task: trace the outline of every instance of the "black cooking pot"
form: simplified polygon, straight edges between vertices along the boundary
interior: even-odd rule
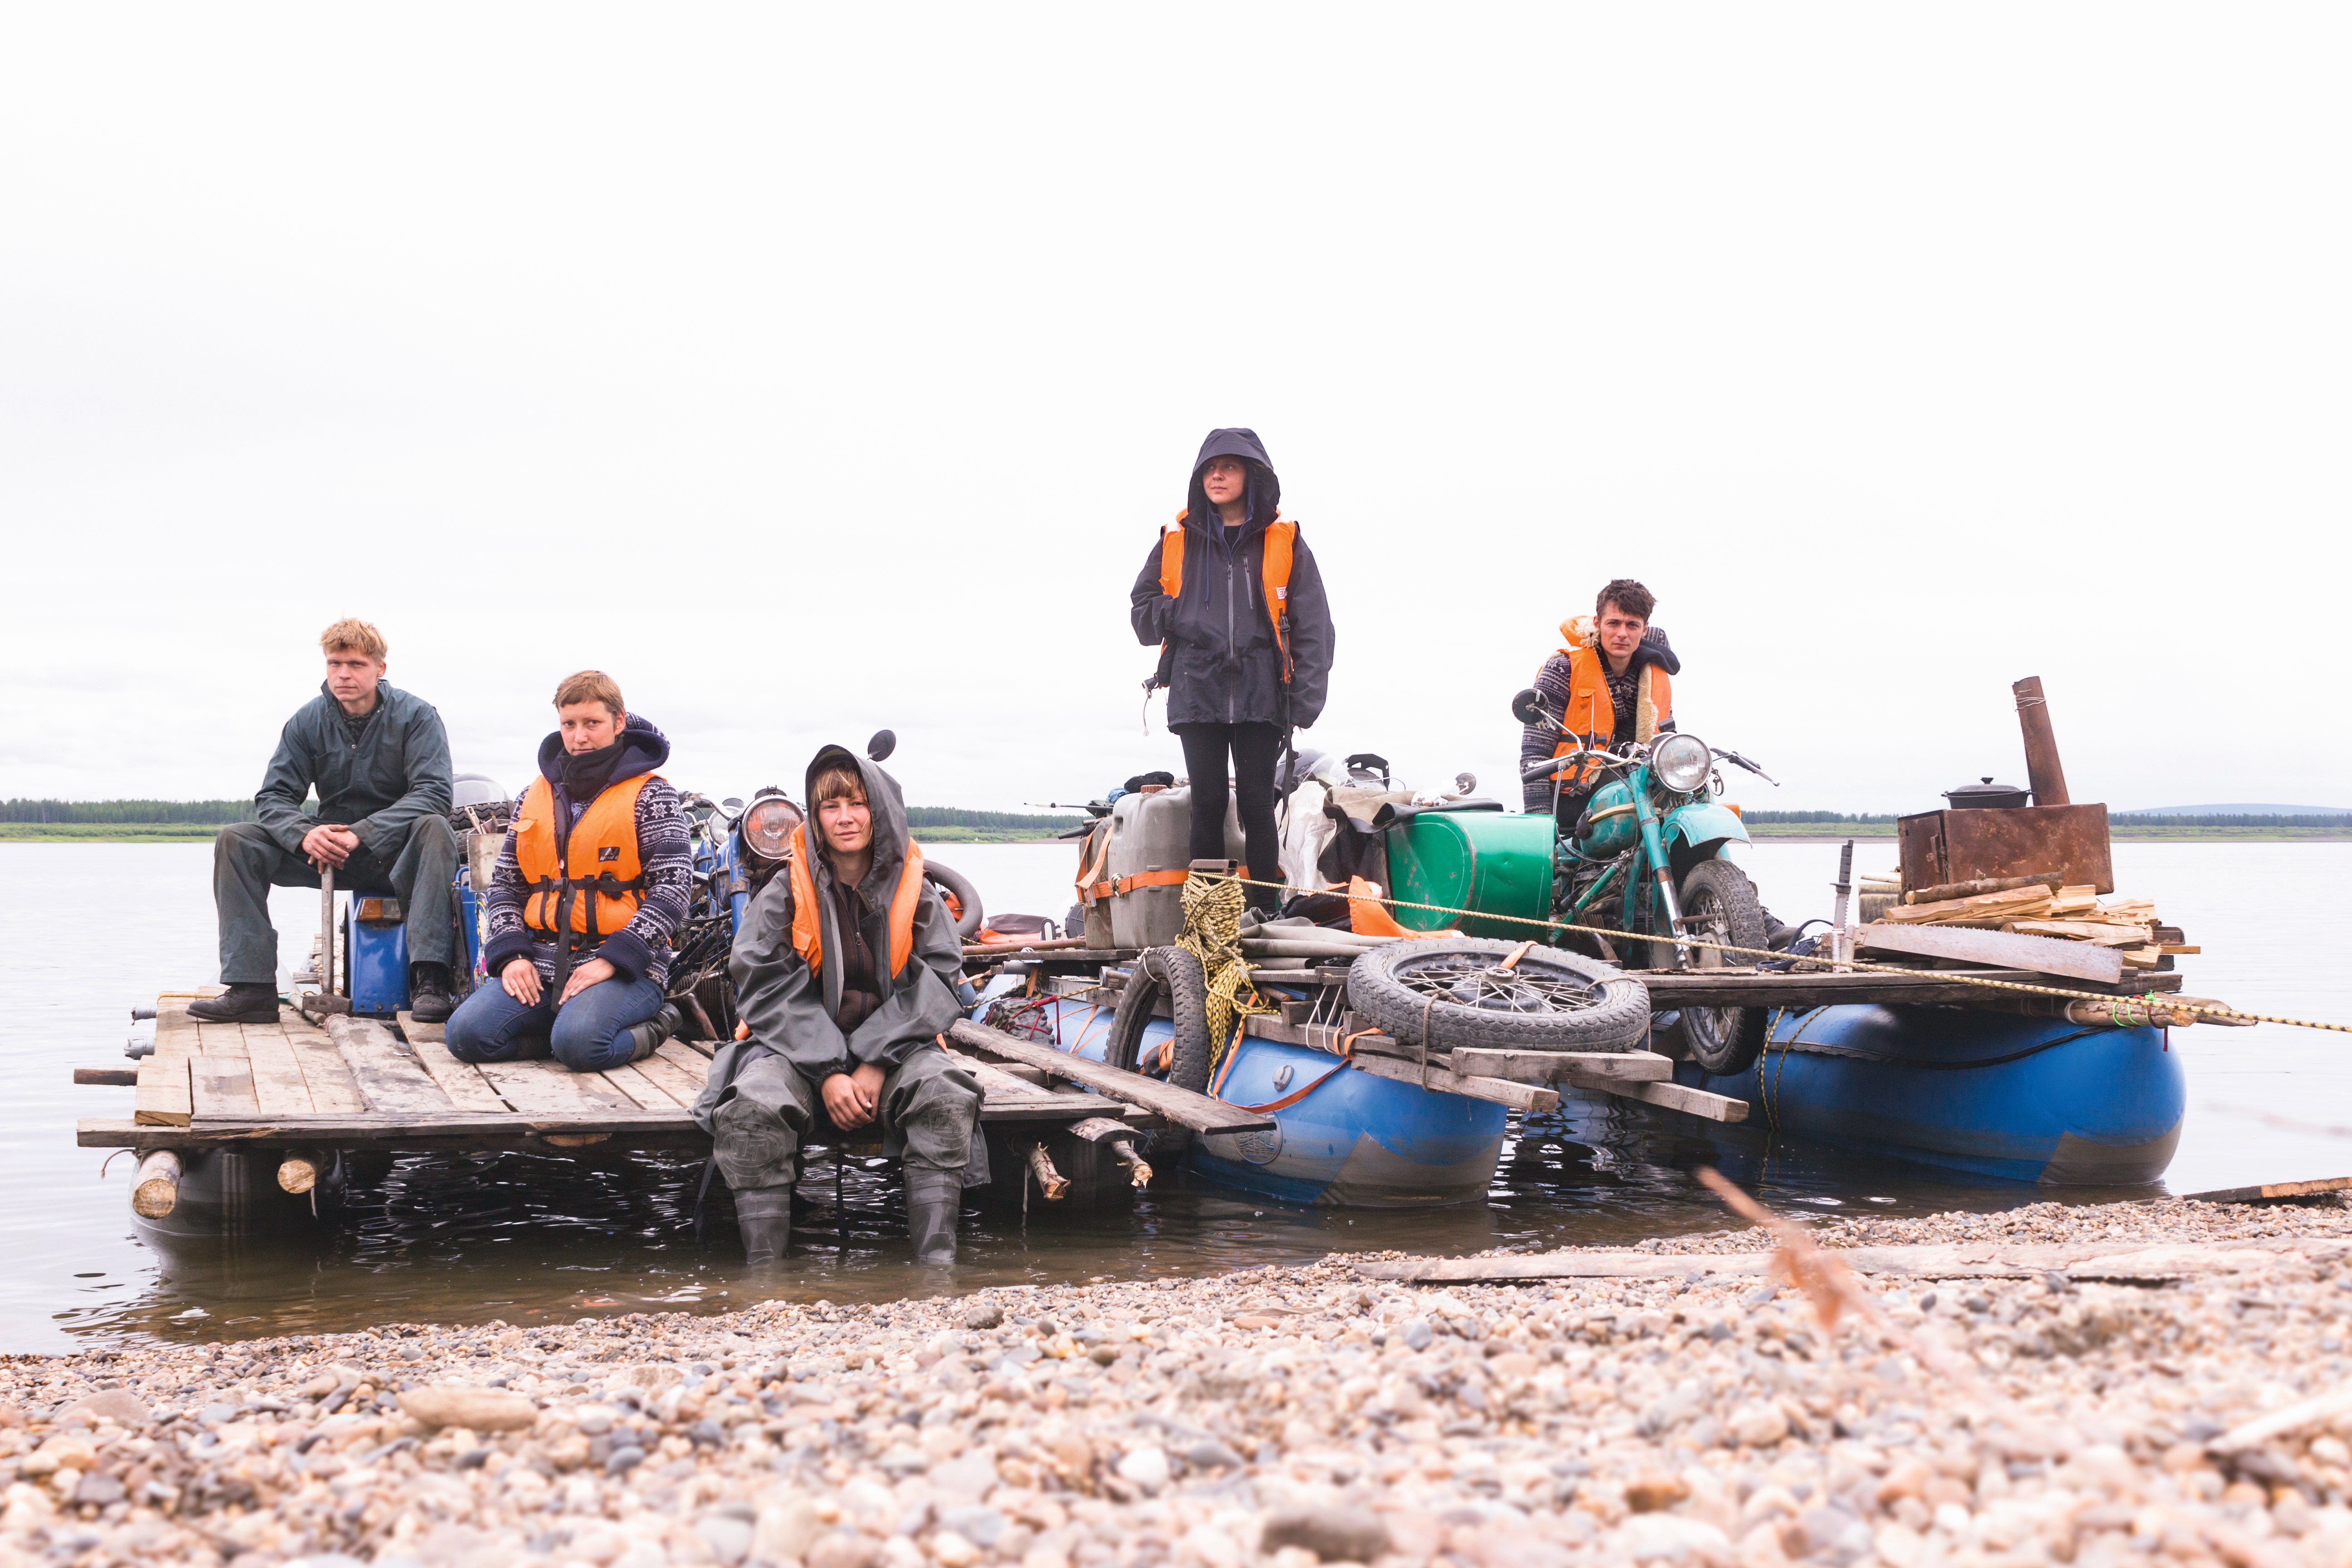
[[[2018,808],[2030,804],[2031,793],[2027,789],[1995,784],[1990,776],[1986,776],[1979,783],[1944,793],[1950,809]]]

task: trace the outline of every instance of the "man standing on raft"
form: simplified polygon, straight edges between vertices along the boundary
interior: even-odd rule
[[[1553,811],[1556,786],[1551,775],[1525,779],[1525,769],[1543,758],[1563,756],[1580,747],[1612,749],[1674,731],[1671,677],[1681,668],[1662,628],[1650,624],[1655,597],[1638,581],[1620,578],[1600,590],[1593,617],[1573,617],[1560,624],[1563,646],[1541,665],[1533,682],[1546,710],[1562,722],[1570,737],[1563,740],[1537,726],[1523,726],[1520,752],[1525,812]],[[1590,761],[1562,775],[1558,785],[1558,819],[1562,834],[1571,834],[1601,777],[1601,764]]]
[[[1140,643],[1163,645],[1156,684],[1169,689],[1167,722],[1181,743],[1191,787],[1191,858],[1223,859],[1229,759],[1252,881],[1267,885],[1281,880],[1275,775],[1290,729],[1312,727],[1324,704],[1334,650],[1333,629],[1318,567],[1297,523],[1279,515],[1280,486],[1263,445],[1250,428],[1213,429],[1201,448],[1189,485],[1186,508],[1150,552],[1131,592],[1131,623]],[[1248,901],[1270,912],[1281,900],[1276,887],[1252,886]]]
[[[267,908],[270,886],[319,888],[321,870],[332,869],[339,890],[398,897],[404,912],[413,1016],[436,1023],[450,1016],[451,964],[457,942],[451,895],[458,850],[447,817],[452,797],[452,771],[446,729],[431,704],[384,681],[388,645],[376,626],[344,618],[321,634],[327,673],[319,695],[288,721],[256,800],[257,820],[226,826],[215,839],[214,879],[225,994],[191,1003],[188,1014],[204,1022],[272,1023],[278,1021],[278,942]],[[315,817],[300,810],[314,786],[320,802]]]
[[[925,880],[897,782],[877,763],[839,746],[825,746],[810,764],[805,785],[811,820],[793,831],[786,872],[772,877],[753,901],[732,950],[730,969],[748,1037],[718,1051],[693,1116],[714,1138],[714,1162],[731,1190],[750,1265],[772,1265],[785,1255],[801,1147],[823,1114],[828,1141],[879,1122],[887,1154],[900,1160],[916,1261],[951,1265],[963,1187],[987,1180],[985,1147],[977,1131],[982,1096],[976,1079],[955,1067],[938,1038],[960,1016],[961,939],[939,892]]]

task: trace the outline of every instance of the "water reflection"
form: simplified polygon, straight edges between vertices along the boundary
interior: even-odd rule
[[[84,1342],[235,1338],[336,1331],[400,1321],[531,1322],[642,1311],[730,1310],[760,1299],[878,1300],[982,1288],[1139,1278],[1311,1261],[1331,1252],[1389,1249],[1459,1254],[1488,1248],[1618,1243],[1723,1226],[1721,1209],[1696,1194],[1687,1171],[1710,1163],[1798,1212],[1871,1205],[1879,1213],[2005,1207],[2041,1194],[2002,1184],[1966,1184],[1927,1168],[1860,1160],[1738,1128],[1698,1133],[1618,1101],[1569,1100],[1559,1112],[1517,1123],[1485,1204],[1403,1212],[1297,1208],[1164,1176],[1129,1204],[1094,1208],[967,1207],[960,1265],[952,1273],[912,1268],[896,1173],[880,1161],[814,1154],[796,1209],[790,1269],[783,1277],[746,1278],[724,1185],[715,1185],[696,1225],[701,1162],[680,1157],[442,1153],[356,1161],[315,1219],[298,1203],[256,1206],[243,1229],[223,1233],[197,1224],[177,1234],[142,1226],[160,1265],[151,1283],[130,1299],[89,1299],[60,1319]]]

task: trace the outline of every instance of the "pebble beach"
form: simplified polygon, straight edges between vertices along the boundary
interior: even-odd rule
[[[388,1324],[368,1332],[6,1359],[0,1370],[0,1563],[404,1564],[900,1568],[1169,1563],[1216,1568],[1673,1563],[1718,1566],[2217,1563],[2234,1568],[2352,1566],[2352,1400],[2324,1397],[2352,1384],[2352,1272],[2288,1255],[2254,1270],[2147,1287],[2027,1279],[1862,1283],[1869,1306],[1826,1321],[1811,1298],[1768,1280],[1572,1279],[1425,1287],[1365,1278],[1349,1257],[1204,1279],[988,1290],[856,1308],[772,1302],[723,1317],[635,1314],[555,1326]],[[2352,1212],[2333,1203],[2239,1207],[2167,1201],[1809,1223],[1822,1247],[1948,1242],[2200,1241],[2352,1235]],[[1769,1243],[1746,1226],[1644,1244],[1659,1252],[1758,1252]]]

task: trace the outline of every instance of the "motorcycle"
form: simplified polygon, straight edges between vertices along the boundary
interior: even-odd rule
[[[1720,763],[1730,763],[1776,784],[1761,768],[1735,751],[1713,751],[1696,735],[1672,732],[1615,750],[1585,744],[1543,709],[1539,693],[1529,688],[1512,700],[1512,713],[1522,722],[1574,743],[1568,752],[1527,766],[1523,778],[1553,780],[1555,814],[1569,777],[1595,782],[1578,820],[1555,841],[1552,912],[1560,921],[1626,933],[1635,967],[1678,970],[1717,968],[1747,961],[1691,942],[1715,942],[1757,950],[1767,949],[1769,926],[1755,886],[1737,860],[1750,840],[1739,816],[1716,799],[1724,792]],[[1761,1007],[1685,1007],[1680,1016],[1692,1057],[1711,1074],[1734,1075],[1752,1064],[1763,1047],[1769,1015]],[[1617,956],[1604,944],[1599,956]]]

